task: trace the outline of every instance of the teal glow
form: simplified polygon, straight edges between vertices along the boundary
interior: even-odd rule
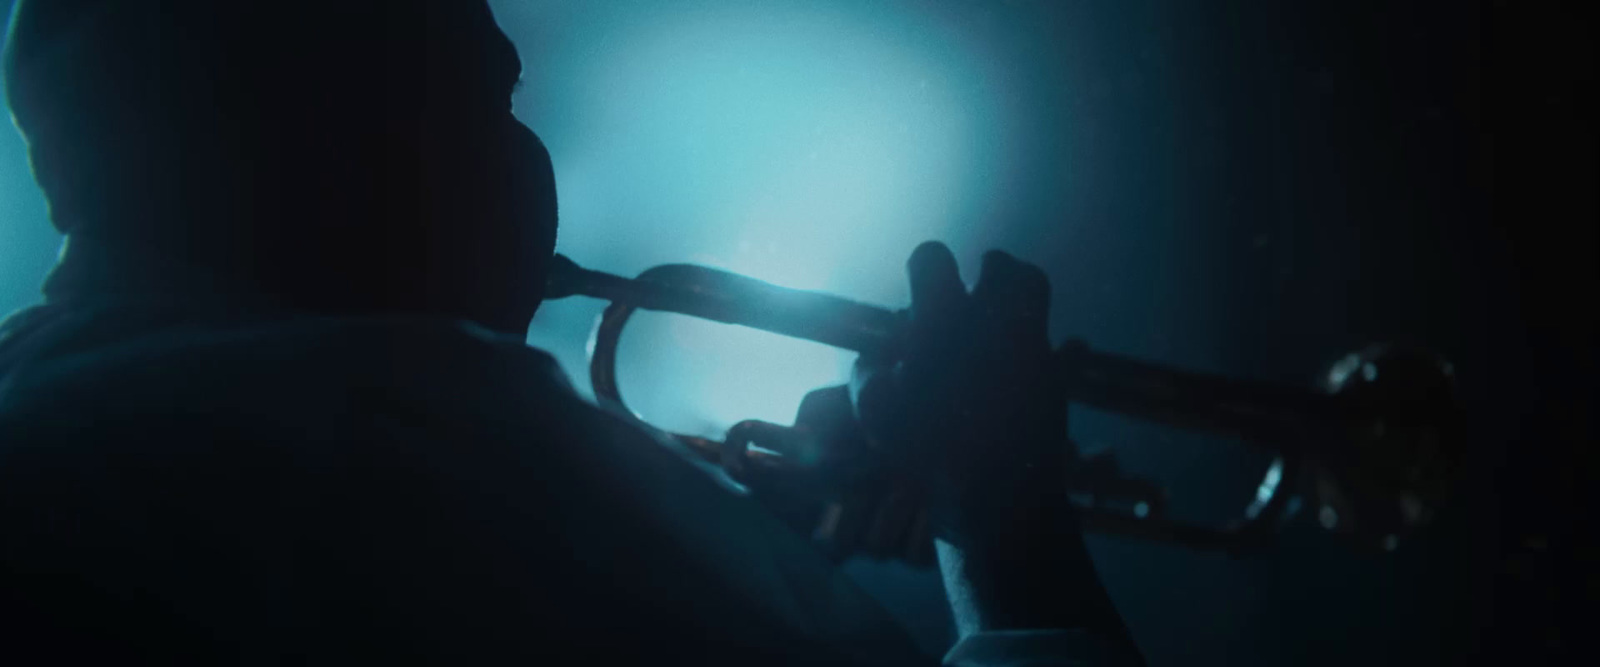
[[[555,161],[563,222],[558,249],[592,267],[629,275],[661,262],[698,262],[788,286],[822,290],[892,307],[906,304],[904,260],[916,243],[944,239],[969,268],[983,249],[971,230],[991,219],[1005,183],[1013,179],[1007,111],[1017,96],[984,42],[953,13],[913,2],[687,0],[669,3],[646,0],[535,2],[492,1],[502,27],[517,44],[526,65],[516,111],[548,144]],[[759,418],[787,424],[805,391],[845,380],[853,356],[824,346],[684,318],[644,315],[624,337],[620,373],[631,405],[658,425],[714,436],[738,419]],[[37,285],[54,258],[61,238],[50,230],[42,199],[29,176],[21,139],[9,130],[0,134],[0,313],[38,301]],[[547,303],[535,321],[528,341],[555,354],[580,390],[588,393],[585,342],[602,305],[586,299]]]
[[[658,263],[694,261],[791,287],[828,291],[889,306],[905,304],[903,261],[917,242],[944,239],[962,254],[966,227],[990,199],[988,186],[1001,176],[995,164],[997,90],[955,33],[912,8],[856,3],[668,3],[618,2],[555,8],[503,2],[497,6],[502,23],[522,48],[528,71],[517,111],[549,144],[556,164],[563,223],[559,250],[592,267],[628,274]],[[744,417],[788,423],[805,391],[846,380],[854,356],[823,346],[683,317],[644,314],[625,333],[618,367],[623,390],[632,407],[657,425],[712,436]],[[570,374],[587,385],[583,343],[600,305],[556,301],[543,309],[529,341],[556,354]],[[540,26],[544,41],[521,38],[518,30]]]
[[[39,284],[56,257],[62,239],[49,224],[48,207],[32,178],[25,142],[8,122],[0,130],[0,318],[18,309],[33,305],[40,299]]]

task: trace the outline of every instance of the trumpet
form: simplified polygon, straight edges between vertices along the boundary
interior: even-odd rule
[[[1268,545],[1301,505],[1314,510],[1319,525],[1361,547],[1387,551],[1428,522],[1447,499],[1459,461],[1460,417],[1454,398],[1454,371],[1448,362],[1422,349],[1377,344],[1342,357],[1323,376],[1322,387],[1291,387],[1199,373],[1091,349],[1084,341],[1072,338],[1055,350],[1053,364],[1068,402],[1180,428],[1237,438],[1273,455],[1254,496],[1238,518],[1221,525],[1198,525],[1169,518],[1167,492],[1158,484],[1122,474],[1113,454],[1079,457],[1064,478],[1085,530],[1239,554]],[[627,409],[617,382],[616,353],[624,327],[638,310],[671,312],[813,341],[890,361],[896,358],[909,327],[906,312],[865,304],[829,294],[785,288],[734,273],[692,264],[662,264],[629,278],[584,268],[557,254],[546,287],[546,298],[588,297],[608,301],[593,333],[589,372],[597,400]],[[722,441],[673,433],[690,451],[743,480],[754,471],[801,471],[820,458],[807,448],[823,447],[800,428],[749,420],[734,425]]]

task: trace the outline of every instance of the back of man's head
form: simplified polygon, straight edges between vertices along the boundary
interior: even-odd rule
[[[515,51],[480,0],[22,0],[14,13],[5,56],[6,91],[17,125],[26,135],[35,174],[50,203],[52,220],[73,246],[82,241],[116,257],[104,261],[155,285],[208,280],[237,292],[247,287],[279,301],[320,310],[461,310],[459,301],[485,288],[467,273],[499,273],[490,279],[528,282],[527,263],[549,253],[554,233],[554,193],[544,148],[509,114],[509,92],[520,72]],[[471,313],[481,319],[508,318],[506,326],[520,314]]]

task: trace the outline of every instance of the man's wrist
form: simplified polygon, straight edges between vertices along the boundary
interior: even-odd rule
[[[1074,514],[1064,494],[1045,494],[1035,498],[1035,504],[1025,503],[999,510],[992,507],[987,521],[980,515],[970,515],[970,522],[953,526],[952,539],[940,539],[937,546],[941,570],[960,629],[965,633],[981,631],[1050,628],[1092,628],[1121,633],[1121,622],[1097,578]]]
[[[936,546],[948,597],[961,635],[990,631],[1032,629],[1087,629],[1120,631],[1120,620],[1108,600],[1086,557],[1065,550],[1049,554],[980,548],[963,548],[940,540]]]

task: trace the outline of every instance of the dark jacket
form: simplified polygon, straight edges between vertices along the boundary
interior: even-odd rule
[[[931,664],[887,615],[795,534],[710,469],[634,420],[582,401],[548,354],[463,323],[399,319],[325,319],[266,315],[170,304],[47,305],[20,312],[0,327],[0,629],[0,662],[69,664],[69,657],[220,664],[428,662],[438,664]]]

